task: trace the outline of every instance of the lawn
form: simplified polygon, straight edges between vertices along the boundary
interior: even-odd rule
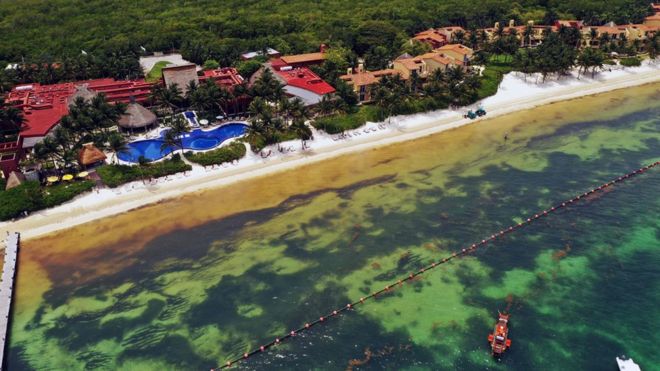
[[[337,134],[349,130],[355,129],[363,125],[368,121],[381,121],[377,107],[373,106],[361,106],[357,112],[348,114],[337,114],[325,117],[319,118],[313,121],[312,124],[316,129],[322,130],[330,134]]]
[[[497,91],[500,84],[505,74],[511,72],[513,69],[511,62],[506,62],[499,58],[499,55],[497,59],[491,59],[490,61],[482,73],[481,80],[481,85],[478,90],[478,99],[482,99],[494,95]]]
[[[162,69],[168,65],[170,64],[170,62],[164,61],[158,61],[153,67],[144,79],[148,82],[156,82],[160,80],[162,76]]]

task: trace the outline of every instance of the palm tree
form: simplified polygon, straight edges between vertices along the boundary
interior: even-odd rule
[[[292,107],[292,102],[287,98],[285,97],[281,99],[277,105],[278,109],[280,115],[284,116],[284,121],[288,126],[290,119]]]
[[[289,102],[289,113],[295,123],[296,119],[297,120],[305,122],[309,117],[309,112],[303,101],[299,98],[295,98]]]
[[[127,153],[128,151],[127,142],[125,138],[117,132],[112,132],[108,137],[108,144],[107,148],[113,153],[113,163],[115,163],[118,155],[121,153]]]
[[[330,97],[326,95],[324,95],[321,100],[317,105],[317,109],[318,113],[322,116],[326,116],[331,114],[334,112],[335,106]]]
[[[525,28],[524,32],[523,33],[523,39],[527,41],[526,44],[523,40],[523,45],[524,46],[530,47],[532,43],[531,40],[534,34],[533,26],[532,25],[528,23]]]
[[[481,29],[478,33],[479,44],[479,48],[480,50],[484,50],[488,48],[489,41],[488,34],[484,29]]]
[[[22,111],[5,103],[4,99],[0,97],[0,142],[2,142],[5,137],[12,137],[19,133],[23,128],[25,120]]]
[[[253,96],[257,97],[261,97],[267,100],[272,102],[276,102],[280,100],[284,95],[284,86],[275,78],[273,74],[269,68],[264,68],[262,71],[261,76],[257,79],[252,87],[251,91]]]
[[[459,30],[455,32],[454,32],[452,36],[452,43],[453,43],[464,44],[465,34],[463,31]]]
[[[595,41],[598,36],[598,34],[597,29],[592,27],[590,30],[589,34],[590,36],[589,46],[593,46]]]
[[[163,139],[163,143],[161,144],[160,151],[163,152],[170,147],[175,147],[175,153],[177,148],[183,150],[183,134],[189,131],[188,123],[182,116],[177,114],[169,117],[165,124],[170,128],[165,132]]]
[[[497,38],[498,39],[502,38],[504,34],[504,24],[502,23],[498,23],[497,27],[495,30],[495,34]]]
[[[473,30],[470,31],[468,37],[468,43],[470,47],[470,48],[474,49],[478,48],[479,44],[479,39],[477,33],[477,31],[473,29]]]
[[[647,40],[645,44],[645,49],[651,59],[655,59],[657,57],[658,53],[659,46],[660,40],[660,34],[655,34],[653,38]]]
[[[183,99],[181,90],[175,82],[169,86],[165,87],[159,86],[154,87],[151,94],[151,98],[154,103],[168,110],[173,113],[180,109],[184,99]]]
[[[294,119],[293,123],[291,128],[297,137],[301,139],[302,149],[305,150],[306,148],[306,141],[312,139],[313,139],[313,134],[310,128],[305,124],[304,120],[298,119]]]

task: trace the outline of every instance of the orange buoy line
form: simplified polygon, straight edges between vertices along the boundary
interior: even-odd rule
[[[224,365],[217,367],[221,369],[230,367],[234,364],[260,353],[264,352],[269,348],[274,346],[332,318],[338,316],[345,311],[350,310],[359,305],[364,304],[367,300],[374,299],[379,295],[383,293],[388,292],[408,281],[453,259],[470,253],[496,239],[523,227],[548,215],[561,209],[571,205],[590,195],[603,190],[606,188],[629,179],[634,176],[641,174],[654,167],[660,165],[660,160],[619,177],[590,190],[533,215],[519,223],[515,224],[503,229],[444,258],[418,270],[409,274],[408,276],[388,285],[381,289],[361,298],[355,302],[349,303],[326,314],[313,321],[307,322],[303,326],[275,339],[270,342],[227,362]]]

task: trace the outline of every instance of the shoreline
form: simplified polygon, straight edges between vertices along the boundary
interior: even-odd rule
[[[292,148],[296,152],[278,153],[275,145],[271,147],[273,156],[264,159],[248,150],[248,154],[236,165],[220,166],[208,171],[197,165],[187,176],[179,174],[153,185],[145,185],[139,181],[126,184],[116,189],[104,189],[79,196],[73,200],[53,208],[36,212],[26,218],[11,222],[0,222],[0,233],[7,231],[21,231],[23,239],[31,239],[111,216],[127,212],[148,205],[162,202],[199,191],[212,189],[288,170],[348,154],[408,141],[512,113],[554,103],[636,86],[660,82],[660,63],[656,60],[640,67],[601,73],[593,79],[585,75],[578,81],[574,75],[557,80],[548,80],[542,86],[534,83],[535,76],[527,77],[526,81],[515,72],[506,75],[495,95],[487,98],[470,107],[453,110],[448,109],[405,116],[392,117],[389,124],[372,123],[348,132],[354,135],[344,140],[335,140],[336,135],[330,135],[314,131],[314,141],[308,141],[308,150],[301,152],[299,140],[283,143],[283,147]],[[463,119],[462,114],[478,105],[483,106],[489,114],[475,120]]]

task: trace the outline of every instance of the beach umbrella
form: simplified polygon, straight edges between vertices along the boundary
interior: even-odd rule
[[[50,183],[54,183],[59,181],[59,177],[57,176],[50,176],[47,178],[47,182]]]
[[[79,178],[85,178],[89,176],[89,173],[86,171],[84,171],[77,174],[78,179]]]
[[[62,180],[66,181],[70,181],[73,180],[74,176],[71,174],[65,174],[62,178]]]

